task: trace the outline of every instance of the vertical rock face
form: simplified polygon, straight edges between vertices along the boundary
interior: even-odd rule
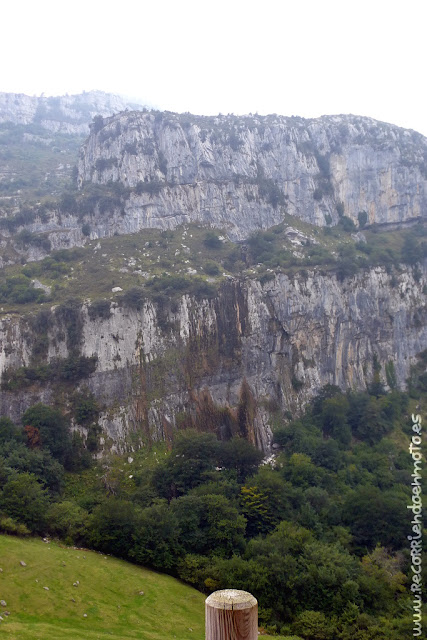
[[[297,413],[324,384],[336,384],[344,388],[364,389],[372,379],[374,354],[383,368],[393,361],[399,386],[403,386],[416,355],[424,349],[427,342],[425,315],[427,265],[423,266],[421,277],[414,278],[411,273],[404,273],[395,282],[381,267],[367,271],[341,283],[333,276],[310,272],[303,277],[279,275],[263,286],[255,280],[226,282],[213,300],[199,301],[184,295],[177,306],[162,308],[148,300],[139,311],[112,304],[110,317],[90,317],[86,305],[78,313],[82,356],[98,356],[96,372],[80,384],[92,390],[103,410],[101,422],[104,430],[105,447],[123,451],[151,439],[170,438],[174,429],[186,426],[215,430],[222,438],[239,433],[267,451],[271,437],[270,413],[277,408]],[[26,319],[11,318],[2,319],[0,326],[0,364],[3,381],[7,378],[9,368],[30,365],[35,338]],[[58,390],[53,383],[42,387],[35,385],[18,391],[2,390],[0,402],[0,412],[18,421],[24,410],[36,401],[53,401]],[[64,358],[70,351],[59,316],[49,330],[47,359]]]
[[[231,238],[245,238],[255,229],[269,227],[282,221],[284,211],[317,225],[336,223],[343,214],[358,224],[359,214],[366,217],[368,223],[392,224],[409,222],[427,215],[427,139],[420,134],[366,118],[351,116],[328,116],[311,120],[273,116],[234,116],[200,117],[182,114],[148,112],[119,114],[92,127],[91,134],[82,149],[79,165],[79,180],[82,188],[87,181],[97,183],[120,182],[130,190],[120,224],[129,231],[147,227],[171,228],[183,222],[200,221],[226,229]]]

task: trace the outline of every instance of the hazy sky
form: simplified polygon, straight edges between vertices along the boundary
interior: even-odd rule
[[[159,0],[141,1],[76,0],[72,2],[44,0],[15,0],[1,6],[2,19],[0,91],[53,95],[99,89],[137,98],[159,108],[203,114],[232,113],[275,113],[315,117],[323,114],[350,113],[367,116],[417,130],[427,136],[426,44],[427,0],[357,0],[299,0],[227,1]]]

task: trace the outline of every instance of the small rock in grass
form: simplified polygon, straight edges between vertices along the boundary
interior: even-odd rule
[[[73,598],[71,598],[71,601],[75,603],[77,601]]]
[[[143,596],[144,595],[144,591],[140,591],[139,594],[139,595]]]
[[[20,563],[21,566],[25,567],[27,566],[25,562],[21,560]]]
[[[83,617],[87,618],[87,614],[85,614],[87,613],[83,614]]]
[[[5,616],[9,616],[10,614],[10,612],[8,611],[4,611],[3,614]]]
[[[1,569],[0,567],[0,573],[4,572],[3,571],[2,567]]]
[[[45,587],[47,586],[43,587],[44,590],[49,591],[49,587]]]
[[[2,607],[6,607],[7,605],[6,601],[4,600],[0,600],[0,604]]]

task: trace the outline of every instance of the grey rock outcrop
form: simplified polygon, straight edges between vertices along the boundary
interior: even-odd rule
[[[162,308],[147,299],[139,311],[112,303],[110,317],[90,319],[86,305],[81,307],[82,333],[81,353],[86,356],[98,355],[97,370],[84,382],[103,408],[101,419],[104,448],[121,451],[131,450],[144,442],[171,437],[172,431],[182,425],[215,429],[220,435],[241,434],[267,451],[270,443],[270,414],[276,407],[297,414],[309,399],[326,383],[335,384],[343,388],[364,389],[372,381],[374,354],[382,368],[383,382],[385,366],[393,362],[398,386],[403,387],[417,355],[427,344],[426,298],[427,264],[415,278],[410,269],[395,280],[381,267],[365,271],[340,283],[334,275],[314,271],[291,277],[281,274],[262,286],[257,280],[230,280],[224,283],[214,299],[199,301],[184,295],[176,307]],[[0,320],[0,372],[3,377],[8,368],[30,364],[33,339],[25,318],[10,317]],[[0,397],[0,412],[19,422],[23,411],[36,401],[51,401],[51,389],[35,387],[17,392],[3,391]],[[63,326],[53,326],[49,333],[49,360],[68,355]]]
[[[234,239],[247,238],[252,231],[280,223],[285,212],[317,225],[335,224],[343,214],[358,224],[360,213],[371,224],[397,224],[408,223],[427,215],[427,139],[420,134],[368,118],[352,116],[327,116],[309,120],[276,116],[234,116],[200,117],[187,114],[136,112],[121,114],[104,120],[103,126],[92,127],[91,134],[82,149],[79,164],[79,181],[82,189],[87,182],[102,184],[118,181],[131,190],[124,209],[117,215],[113,223],[97,215],[99,234],[110,235],[108,225],[120,233],[129,233],[146,227],[169,228],[191,221],[201,222],[224,229]]]
[[[130,109],[134,110],[143,109],[142,105],[128,102],[120,96],[99,91],[90,91],[81,94],[50,97],[40,97],[0,92],[0,123],[7,122],[26,125],[36,123],[43,128],[53,132],[60,132],[70,134],[86,135],[89,131],[89,124],[95,115],[100,115],[104,117]]]

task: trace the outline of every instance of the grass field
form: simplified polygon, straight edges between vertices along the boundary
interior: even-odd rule
[[[4,619],[0,624],[0,637],[10,640],[94,640],[101,639],[120,640],[130,639],[153,640],[204,640],[204,595],[170,577],[98,553],[61,546],[53,542],[47,544],[39,539],[22,539],[0,535],[0,599],[6,601],[7,607],[0,607],[0,614]],[[6,617],[2,613],[5,609],[11,613]],[[21,566],[19,561],[25,561],[26,567]],[[73,586],[78,580],[79,586]]]

